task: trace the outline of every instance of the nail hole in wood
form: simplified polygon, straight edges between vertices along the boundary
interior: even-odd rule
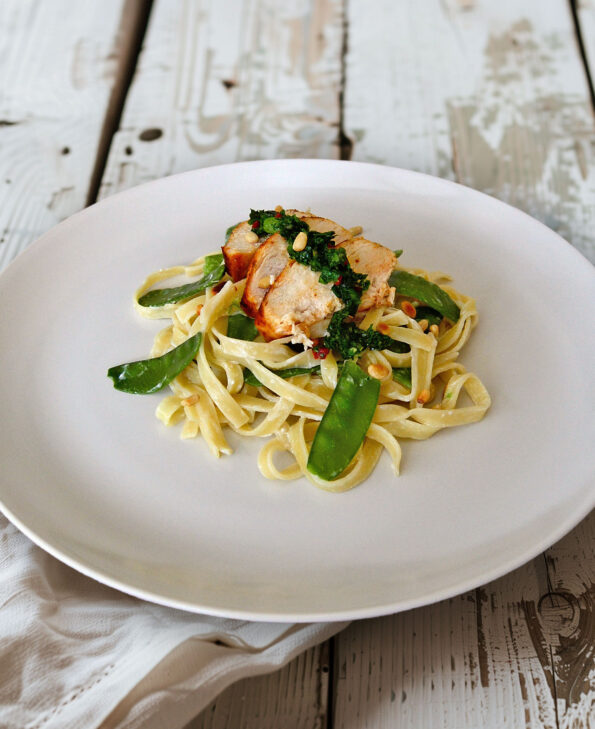
[[[133,150],[131,146],[126,146],[124,152],[125,150],[125,154],[129,156],[133,154]]]
[[[66,146],[62,148],[61,153],[62,155],[66,155],[70,154],[71,149],[67,146]]]
[[[163,135],[163,131],[158,128],[150,128],[142,131],[139,135],[139,139],[143,141],[153,141],[159,138]]]
[[[221,82],[224,87],[228,90],[230,90],[236,86],[237,86],[237,82],[231,79],[223,79]]]

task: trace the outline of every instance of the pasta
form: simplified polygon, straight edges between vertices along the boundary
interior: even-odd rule
[[[304,477],[321,489],[344,492],[367,479],[385,450],[397,475],[401,464],[400,439],[425,440],[443,429],[480,421],[490,406],[490,396],[478,376],[466,370],[458,358],[479,319],[474,300],[450,287],[448,277],[441,273],[408,268],[398,270],[439,285],[461,311],[456,323],[444,318],[436,325],[415,317],[420,302],[400,294],[392,304],[372,308],[354,318],[360,330],[379,332],[402,344],[400,352],[389,349],[365,349],[356,360],[361,370],[379,381],[380,388],[370,424],[354,458],[339,476],[329,481],[308,469],[309,450],[344,369],[342,359],[335,350],[322,355],[310,346],[299,348],[290,346],[295,337],[290,335],[265,342],[262,336],[243,338],[229,336],[230,319],[241,314],[240,304],[246,285],[246,277],[233,281],[225,273],[218,284],[182,301],[149,307],[138,302],[159,283],[180,274],[190,278],[204,276],[208,258],[203,256],[186,266],[177,266],[151,274],[135,293],[135,307],[142,317],[169,319],[169,324],[156,335],[150,357],[158,358],[200,333],[200,348],[187,366],[169,382],[170,393],[157,405],[156,416],[166,426],[181,425],[182,439],[202,437],[215,458],[233,453],[226,436],[228,429],[246,437],[266,439],[258,456],[258,469],[267,479],[288,480]],[[300,368],[296,374],[287,377],[289,368]]]

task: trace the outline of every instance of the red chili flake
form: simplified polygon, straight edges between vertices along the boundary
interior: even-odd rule
[[[258,220],[257,220],[253,222],[251,226],[253,229],[257,229],[258,228],[260,224]]]
[[[339,275],[338,279],[335,281],[335,285],[339,285],[341,284],[343,279],[342,275]]]
[[[325,359],[327,355],[328,355],[330,350],[328,348],[324,347],[315,347],[313,350],[313,355],[315,359]]]
[[[320,339],[315,339],[313,340],[312,341],[313,347],[318,347]]]
[[[282,217],[282,215],[280,211],[275,214],[275,218],[279,218],[278,219]]]

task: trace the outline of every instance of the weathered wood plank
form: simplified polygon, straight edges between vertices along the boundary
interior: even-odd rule
[[[595,726],[595,560],[593,555],[595,540],[595,511],[575,529],[546,553],[549,579],[549,593],[541,598],[537,606],[537,614],[542,634],[551,647],[556,677],[556,698],[561,727],[572,729]]]
[[[518,727],[565,727],[588,729],[595,715],[594,638],[595,570],[591,552],[595,521],[595,513],[547,553],[552,579],[542,558],[473,592],[427,607],[376,620],[357,621],[336,638],[337,671],[335,729],[427,727],[448,729]]]
[[[489,3],[481,0],[422,0],[413,5],[377,0],[373,7],[349,3],[344,130],[353,143],[353,158],[405,167],[457,180],[519,206],[561,233],[588,257],[595,258],[595,130],[586,79],[577,49],[569,6],[557,0]],[[355,624],[335,639],[339,671],[336,689],[336,727],[404,728],[533,726],[587,728],[595,710],[592,652],[593,574],[595,522],[591,517],[539,559],[494,583],[455,599],[404,614]]]
[[[144,45],[124,110],[121,126],[114,139],[100,190],[100,197],[155,178],[203,166],[270,157],[338,157],[339,97],[343,19],[342,0],[300,0],[291,4],[269,0],[236,0],[224,2],[201,1],[180,3],[155,0]],[[328,675],[328,644],[309,650],[278,673],[241,682],[229,688],[191,723],[191,729],[233,727],[307,729],[326,726]]]
[[[338,91],[341,74],[342,8],[341,0],[303,0],[293,3],[280,3],[273,0],[235,0],[223,3],[206,0],[184,3],[174,3],[157,0],[153,8],[146,42],[125,108],[121,129],[115,137],[101,191],[101,196],[154,178],[194,168],[236,161],[277,157],[338,157],[337,143],[339,118]]]
[[[0,5],[0,147],[0,270],[30,242],[65,217],[84,207],[105,113],[120,60],[126,49],[125,35],[120,35],[123,20],[134,16],[134,10],[122,0],[105,0],[101,3],[73,3],[68,0],[55,0],[50,3],[39,0],[8,0]]]
[[[345,132],[354,142],[354,159],[381,162],[451,178],[520,207],[558,232],[595,262],[595,145],[593,114],[586,80],[576,42],[569,4],[563,0],[424,0],[414,3],[395,3],[390,0],[375,0],[373,11],[369,4],[349,3],[349,51],[347,55],[344,119]]]

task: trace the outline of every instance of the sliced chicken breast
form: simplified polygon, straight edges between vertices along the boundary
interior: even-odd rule
[[[393,305],[395,297],[395,288],[388,285],[388,280],[397,263],[397,259],[392,251],[384,246],[360,237],[342,243],[340,247],[345,249],[349,263],[355,272],[366,274],[370,281],[370,286],[363,294],[358,311],[364,311],[374,308]]]
[[[337,223],[329,219],[313,215],[313,214],[297,210],[286,210],[287,215],[294,215],[308,224],[310,230],[321,232],[334,232],[335,236],[333,240],[334,244],[337,245],[352,238],[351,232]]]
[[[256,251],[266,237],[259,237],[253,232],[249,223],[246,221],[235,226],[224,246],[222,248],[223,255],[225,260],[226,269],[234,281],[237,281],[245,278],[251,261]]]
[[[330,317],[334,312],[342,308],[342,302],[330,290],[333,284],[320,284],[319,274],[291,259],[265,296],[255,319],[255,324],[265,339],[270,340],[293,335],[296,342],[307,343],[311,326]]]
[[[279,234],[273,234],[257,249],[248,268],[246,285],[241,303],[243,310],[254,319],[266,294],[277,277],[283,270],[290,259],[287,250],[287,241]]]

